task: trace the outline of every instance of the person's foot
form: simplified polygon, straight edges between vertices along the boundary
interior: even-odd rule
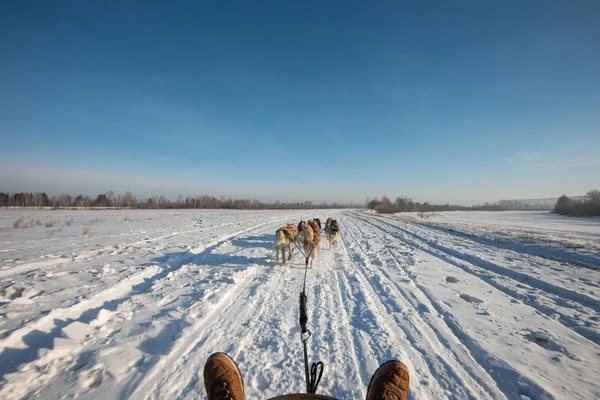
[[[368,390],[366,400],[406,400],[408,395],[409,381],[409,375],[407,367],[401,362],[393,360],[381,365],[374,374],[371,379]]]
[[[244,400],[243,381],[239,370],[234,360],[224,353],[215,353],[208,358],[205,364],[204,371],[204,382],[208,400]]]

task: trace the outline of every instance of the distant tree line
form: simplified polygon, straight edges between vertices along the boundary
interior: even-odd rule
[[[558,214],[572,216],[600,216],[600,190],[589,190],[584,198],[576,199],[570,198],[563,194],[557,201],[553,211]]]
[[[372,200],[367,199],[367,208],[374,210],[380,213],[415,212],[461,211],[550,211],[552,207],[544,203],[528,202],[513,200],[502,200],[492,203],[487,202],[481,205],[467,206],[444,204],[431,204],[427,202],[422,203],[413,201],[410,197],[397,197],[393,202],[387,196],[383,196],[380,201],[377,197]]]
[[[0,192],[0,207],[39,207],[68,208],[81,207],[86,208],[103,207],[150,209],[283,209],[346,208],[357,208],[354,204],[321,203],[317,205],[310,201],[296,202],[282,202],[278,200],[274,202],[265,202],[248,199],[235,199],[222,197],[218,198],[206,195],[184,197],[180,195],[176,200],[171,200],[161,195],[145,198],[138,198],[129,191],[122,195],[117,195],[112,190],[94,197],[80,194],[75,196],[66,193],[49,196],[43,192],[28,193],[26,192],[16,193]]]

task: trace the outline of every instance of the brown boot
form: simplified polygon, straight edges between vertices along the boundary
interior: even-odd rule
[[[208,358],[205,364],[204,371],[204,382],[208,400],[244,400],[243,381],[239,370],[234,360],[224,353],[215,353]]]
[[[407,367],[401,362],[394,360],[385,363],[380,366],[372,377],[370,382],[366,399],[369,400],[406,400],[408,395],[409,383],[409,375]]]

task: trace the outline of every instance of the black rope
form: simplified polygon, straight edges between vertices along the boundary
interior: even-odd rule
[[[311,388],[312,390],[310,383],[311,383],[310,378],[308,364],[308,360],[307,341],[308,337],[307,336],[306,341],[302,335],[303,350],[304,354],[305,379],[306,381],[306,387],[307,393],[311,393]]]
[[[300,294],[299,304],[300,312],[299,322],[301,327],[301,340],[303,344],[305,374],[307,393],[315,394],[319,384],[323,373],[323,362],[312,363],[309,373],[307,341],[312,334],[307,327],[308,318],[307,309],[306,282],[309,259],[317,243],[313,239],[313,245],[308,255],[304,253],[293,238],[288,234],[285,235],[293,242],[300,252],[305,258],[305,271],[302,291]]]
[[[323,374],[324,367],[323,363],[321,361],[312,364],[310,374],[310,379],[308,387],[308,393],[316,393],[317,388],[319,384]]]
[[[304,293],[305,291],[307,274],[308,266],[309,259],[315,247],[315,242],[313,239],[313,244],[311,248],[311,250],[308,255],[305,254],[295,240],[295,239],[290,236],[289,233],[286,233],[286,237],[293,242],[295,246],[298,250],[305,258],[305,271],[303,283],[303,288],[302,292]]]

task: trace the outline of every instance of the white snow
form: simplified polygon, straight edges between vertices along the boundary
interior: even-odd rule
[[[91,326],[78,321],[76,321],[64,327],[61,331],[63,336],[74,341],[82,341],[91,334],[93,330]]]
[[[275,230],[286,223],[333,215],[340,223],[343,241],[333,250],[323,241],[318,262],[308,273],[309,357],[325,363],[325,373],[318,392],[346,399],[364,399],[371,374],[383,362],[394,357],[406,362],[411,374],[410,398],[577,399],[600,398],[600,341],[600,219],[561,218],[547,213],[439,213],[425,220],[415,215],[384,216],[358,211],[161,211],[109,210],[95,211],[1,210],[0,215],[0,367],[0,398],[180,399],[205,398],[202,374],[205,359],[213,352],[226,351],[237,361],[245,379],[246,399],[263,398],[304,389],[304,372],[298,320],[298,299],[304,271],[299,251],[285,267],[275,262],[272,247]],[[12,223],[22,217],[30,228],[13,228]]]
[[[92,326],[101,328],[105,326],[113,317],[113,312],[109,310],[105,309],[101,309],[98,313],[97,318],[91,322]]]
[[[453,230],[460,233],[469,234],[486,238],[499,242],[506,242],[513,245],[517,244],[538,252],[543,255],[554,250],[557,254],[568,253],[572,256],[576,249],[579,253],[579,257],[576,261],[584,264],[588,262],[597,264],[600,260],[600,233],[598,229],[600,222],[600,217],[569,217],[542,211],[529,212],[515,211],[498,212],[472,211],[456,211],[454,212],[439,212],[425,213],[423,218],[417,213],[398,213],[397,217]],[[565,248],[557,249],[544,244],[559,244]]]
[[[5,290],[5,297],[10,300],[14,300],[22,296],[22,294],[24,290],[24,288],[20,288],[14,285]]]

